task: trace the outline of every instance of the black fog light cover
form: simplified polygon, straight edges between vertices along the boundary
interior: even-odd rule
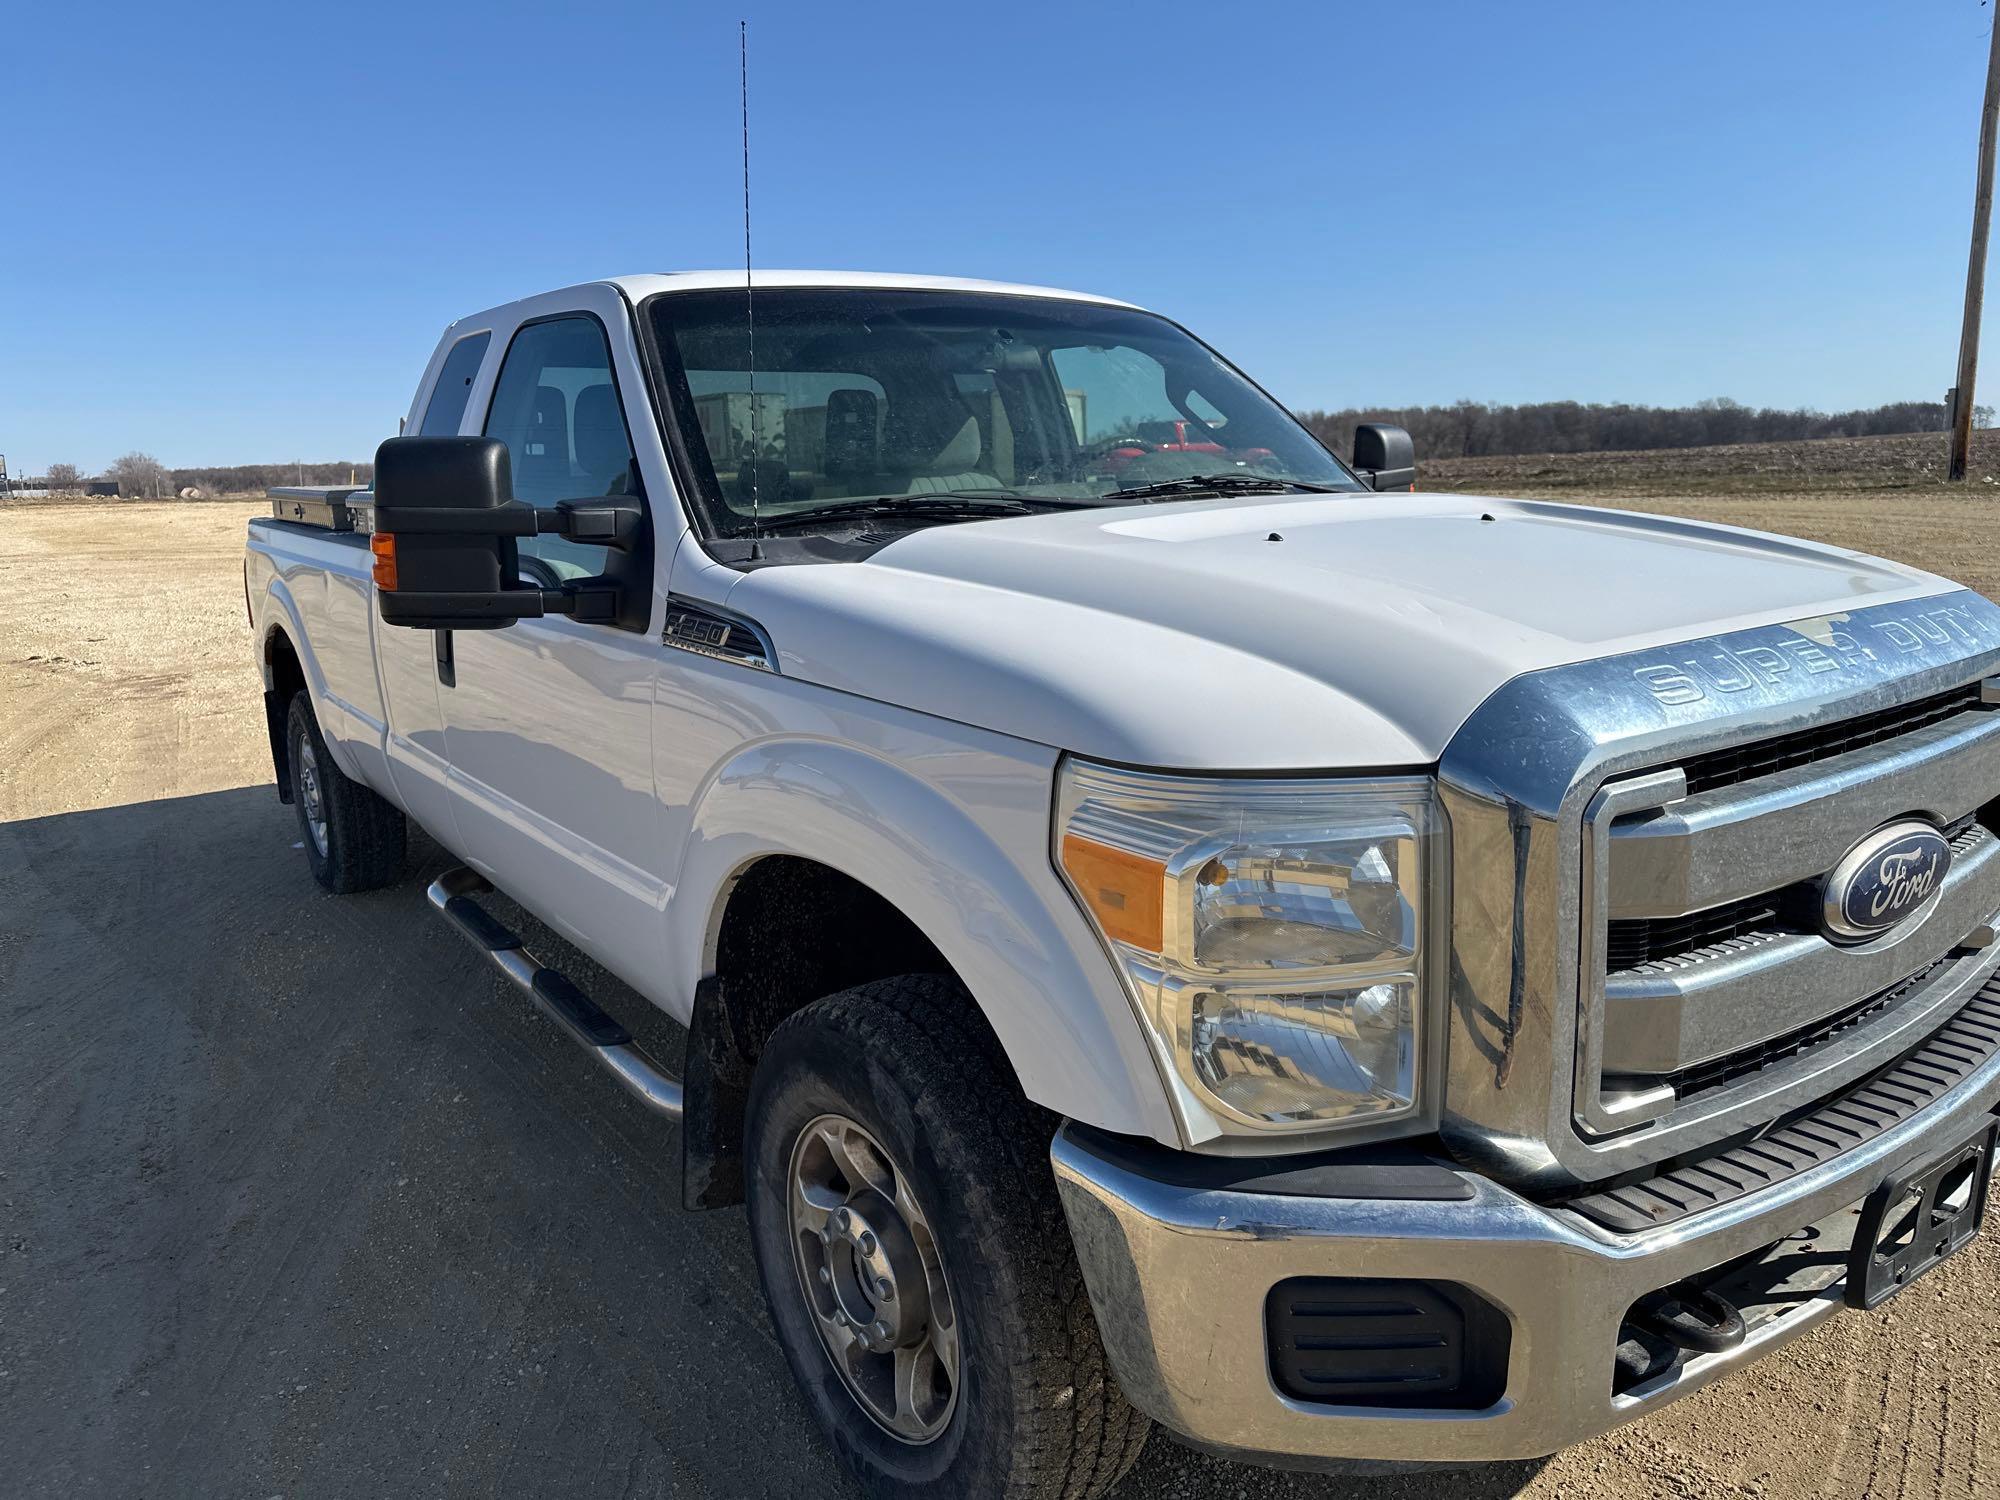
[[[1505,1391],[1511,1330],[1506,1316],[1476,1293],[1455,1283],[1395,1279],[1293,1278],[1273,1286],[1266,1303],[1267,1340],[1273,1381],[1283,1393],[1297,1400],[1319,1404],[1410,1409],[1483,1410],[1497,1402]]]

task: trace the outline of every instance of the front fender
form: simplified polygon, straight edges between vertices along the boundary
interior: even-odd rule
[[[283,572],[273,565],[265,581],[257,614],[258,666],[267,692],[274,687],[269,656],[273,636],[283,633],[297,658],[329,752],[339,770],[350,779],[365,780],[347,742],[352,732],[344,709],[335,708],[298,604]]]
[[[1054,755],[1035,763],[1006,756],[939,756],[942,786],[881,755],[847,745],[787,737],[744,747],[709,779],[696,803],[668,922],[678,996],[692,997],[696,984],[714,970],[722,914],[737,877],[763,856],[790,855],[818,861],[856,880],[899,909],[936,947],[970,991],[1004,1047],[1026,1097],[1050,1109],[1113,1131],[1179,1145],[1179,1135],[1137,1019],[1102,950],[1052,869],[1047,850]]]

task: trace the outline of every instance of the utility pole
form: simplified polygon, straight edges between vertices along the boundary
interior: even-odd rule
[[[1950,410],[1951,428],[1948,479],[1956,482],[1967,479],[1984,283],[1994,190],[1996,133],[2000,133],[2000,16],[1994,17],[1981,121],[1978,171],[1957,379]]]

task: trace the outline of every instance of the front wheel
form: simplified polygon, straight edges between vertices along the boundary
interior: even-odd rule
[[[287,746],[292,798],[300,826],[302,843],[313,877],[329,891],[344,894],[378,888],[392,883],[401,872],[406,852],[407,832],[405,816],[371,789],[345,776],[331,758],[306,691],[293,695],[287,714]]]
[[[1135,1463],[1150,1428],[1112,1380],[1056,1193],[1047,1151],[1055,1120],[1024,1101],[964,987],[939,975],[874,981],[815,1003],[776,1029],[758,1066],[748,1110],[749,1213],[755,1253],[779,1339],[817,1422],[872,1496],[1086,1499],[1106,1492]]]

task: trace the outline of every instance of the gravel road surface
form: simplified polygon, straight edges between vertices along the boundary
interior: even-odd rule
[[[273,794],[240,591],[240,543],[250,504],[0,505],[0,1054],[0,1491],[17,1496],[848,1495],[845,1480],[808,1425],[764,1315],[739,1211],[681,1213],[675,1135],[616,1091],[427,912],[421,885],[446,859],[420,843],[404,885],[360,897],[328,898],[308,878],[292,814]],[[1157,1436],[1121,1495],[1195,1497],[1995,1496],[2000,1454],[1981,1450],[2000,1407],[2000,1279],[1991,1236],[1877,1315],[1851,1314],[1672,1410],[1547,1462],[1362,1481],[1275,1474],[1206,1459]],[[1870,545],[1949,572],[2000,502],[1980,495],[1907,537],[1878,526]],[[631,996],[573,961],[630,1025],[642,1020]],[[1817,524],[1807,496],[1785,513],[1795,530]]]

